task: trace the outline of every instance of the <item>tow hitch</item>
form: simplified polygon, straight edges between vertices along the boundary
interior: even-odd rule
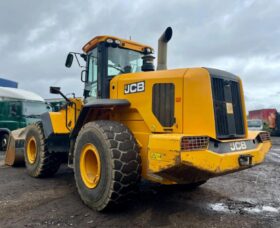
[[[252,165],[252,155],[240,155],[238,159],[240,167],[241,166],[248,166]]]

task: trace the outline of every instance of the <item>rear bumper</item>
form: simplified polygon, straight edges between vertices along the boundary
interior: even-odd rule
[[[181,149],[180,142],[182,135],[151,135],[150,140],[148,154],[149,157],[148,172],[149,179],[165,184],[182,183],[190,183],[208,179],[212,177],[218,176],[246,169],[262,163],[272,144],[269,140],[262,142],[257,142],[257,133],[252,137],[241,140],[245,141],[255,140],[256,144],[254,148],[236,152],[224,151],[215,152],[209,149],[192,151],[182,151]],[[248,164],[241,164],[239,159],[243,157],[248,158]]]

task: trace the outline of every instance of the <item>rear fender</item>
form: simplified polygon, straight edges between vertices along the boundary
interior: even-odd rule
[[[124,99],[97,99],[93,101],[86,104],[82,109],[74,128],[70,134],[70,138],[75,138],[84,124],[90,121],[106,118],[105,116],[107,112],[112,110],[118,107],[126,107],[130,106],[130,102],[128,100]]]
[[[70,134],[70,146],[68,158],[68,165],[71,167],[73,163],[73,158],[75,141],[78,134],[83,125],[91,121],[103,119],[108,119],[109,117],[108,113],[116,108],[126,107],[130,106],[130,102],[128,100],[124,99],[95,99],[95,100],[86,104],[82,109],[76,123],[74,128]]]

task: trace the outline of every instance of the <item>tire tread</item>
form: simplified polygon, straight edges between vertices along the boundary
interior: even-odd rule
[[[112,167],[112,179],[110,189],[108,196],[101,206],[93,209],[100,211],[106,209],[110,209],[116,206],[116,205],[123,204],[125,201],[130,200],[130,196],[135,194],[137,191],[139,183],[141,179],[141,157],[140,157],[138,145],[133,135],[128,128],[124,125],[118,122],[114,121],[102,120],[87,123],[83,126],[76,140],[78,142],[86,129],[91,128],[97,129],[102,135],[107,145],[110,150],[111,158],[110,156]],[[91,207],[87,202],[83,200],[85,204]],[[82,194],[77,185],[80,196]],[[75,148],[77,146],[76,142]]]
[[[29,175],[40,178],[53,176],[58,170],[60,166],[60,160],[56,154],[52,153],[48,150],[47,141],[44,134],[42,122],[36,122],[36,123],[29,126],[31,128],[35,128],[33,129],[37,131],[40,141],[40,152],[39,150],[40,156],[40,160],[39,164],[31,169],[27,168]]]

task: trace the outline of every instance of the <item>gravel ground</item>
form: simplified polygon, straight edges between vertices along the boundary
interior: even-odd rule
[[[24,168],[13,168],[2,165],[4,161],[0,161],[0,227],[102,227],[229,227],[280,227],[280,139],[273,138],[273,147],[262,165],[236,173],[212,179],[194,191],[182,189],[176,186],[161,186],[145,182],[141,183],[141,190],[136,200],[128,206],[113,213],[99,213],[91,210],[82,203],[76,190],[72,171],[65,166],[60,169],[59,173],[52,178],[46,179],[35,179],[28,176]]]

